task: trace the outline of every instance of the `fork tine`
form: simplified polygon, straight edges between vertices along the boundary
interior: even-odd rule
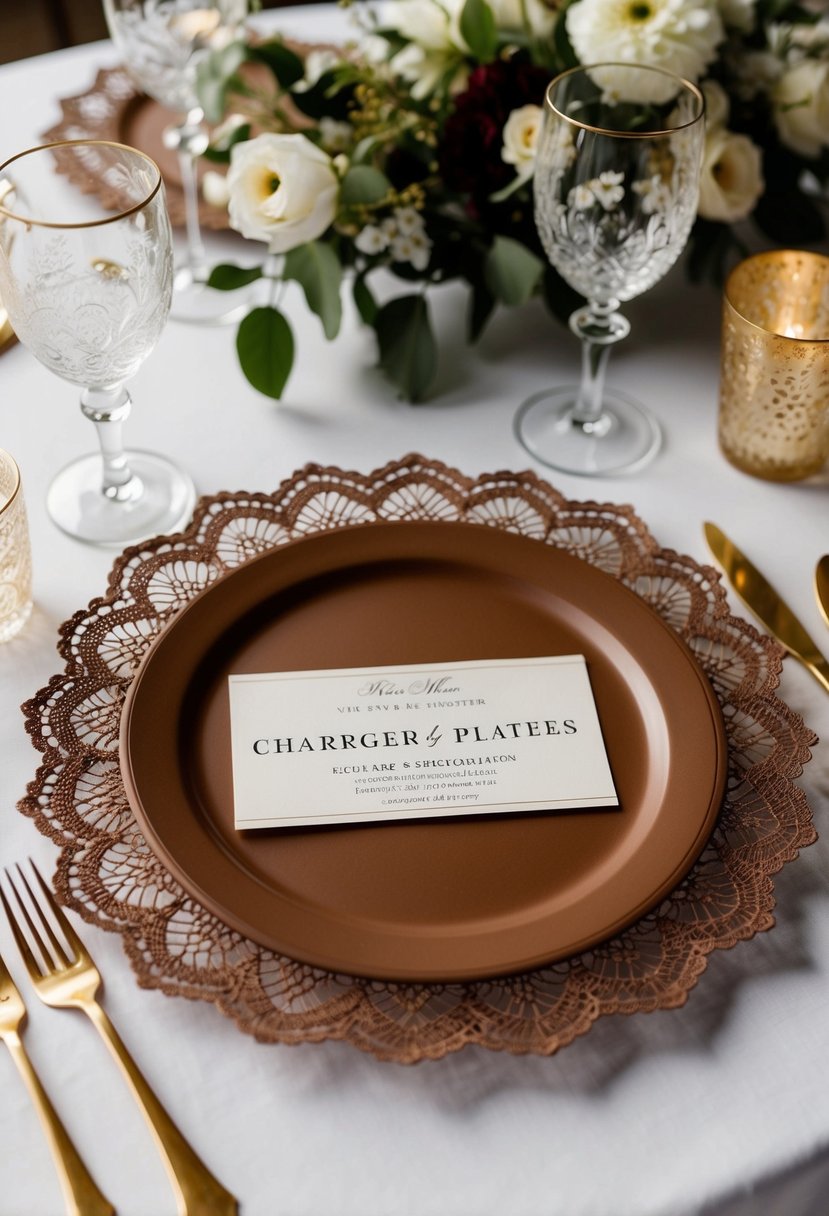
[[[34,981],[42,977],[43,973],[42,968],[35,957],[19,927],[18,923],[4,892],[0,886],[0,896],[12,933],[30,976]],[[5,870],[6,876],[16,894],[17,894],[7,869]]]
[[[33,860],[29,859],[29,863],[50,908],[69,945],[75,953],[76,958],[90,961],[88,952],[70,922],[63,909],[58,903],[54,894],[45,881]]]
[[[20,879],[52,947],[54,954],[62,965],[66,967],[71,965],[70,960],[35,895],[19,863],[17,862],[16,867]],[[50,956],[43,943],[33,923],[17,890],[15,890],[20,907],[24,910],[28,924],[35,937],[36,943],[43,953],[48,966],[50,962]]]

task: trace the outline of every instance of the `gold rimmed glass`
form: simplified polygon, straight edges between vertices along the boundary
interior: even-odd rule
[[[47,507],[54,522],[70,535],[89,543],[120,546],[180,527],[191,511],[196,496],[190,478],[165,458],[148,452],[124,451],[121,428],[132,402],[125,386],[158,342],[169,312],[172,286],[172,240],[160,172],[153,159],[132,148],[111,142],[81,140],[41,146],[21,153],[0,165],[0,292],[19,340],[54,374],[81,387],[81,412],[95,424],[101,451],[74,461],[59,473],[48,490]],[[62,189],[55,173],[55,152],[59,148],[63,163],[74,159],[73,181],[87,173],[90,182],[107,182],[107,211],[96,193]]]
[[[645,408],[624,394],[605,390],[606,367],[611,347],[629,333],[629,323],[619,310],[621,303],[643,293],[664,276],[683,250],[696,214],[704,133],[702,93],[692,84],[662,69],[626,64],[599,64],[564,72],[548,85],[534,178],[535,222],[550,264],[588,301],[571,315],[570,328],[582,341],[582,376],[580,386],[540,392],[523,404],[515,421],[519,441],[540,462],[564,472],[586,475],[609,475],[643,466],[657,451],[661,441],[660,427]]]
[[[164,130],[164,145],[177,153],[185,205],[186,259],[175,271],[172,319],[193,323],[214,324],[236,321],[249,307],[247,291],[220,294],[206,286],[210,269],[200,230],[196,161],[207,148],[209,139],[197,91],[197,71],[206,56],[238,37],[248,11],[248,0],[103,0],[108,29],[126,67],[141,89],[162,105],[180,115],[180,120]]]
[[[32,576],[29,534],[20,473],[16,463],[10,454],[0,448],[0,643],[8,641],[21,630],[29,618],[32,608]]]

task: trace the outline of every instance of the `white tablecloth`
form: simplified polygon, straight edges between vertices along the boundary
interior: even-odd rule
[[[252,1216],[685,1216],[725,1202],[776,1173],[775,1189],[733,1211],[808,1216],[826,1212],[826,1166],[818,1154],[829,1141],[829,851],[820,841],[780,875],[775,930],[714,958],[683,1010],[605,1020],[554,1059],[514,1058],[473,1049],[410,1069],[381,1063],[337,1042],[293,1048],[258,1045],[210,1006],[138,989],[118,937],[86,927],[82,931],[105,976],[107,1007],[152,1083],[197,1149]],[[236,367],[233,330],[170,326],[134,381],[128,441],[173,455],[191,470],[200,491],[268,490],[308,460],[367,470],[415,449],[472,473],[531,464],[511,432],[516,405],[540,386],[577,379],[576,341],[537,307],[498,316],[475,353],[464,347],[461,296],[450,289],[434,300],[442,358],[436,398],[417,409],[398,401],[375,369],[373,340],[348,312],[343,335],[329,346],[297,293],[289,289],[284,301],[297,335],[298,363],[281,405],[255,394]],[[787,595],[809,629],[829,645],[810,587],[815,561],[829,546],[828,478],[789,487],[756,482],[728,466],[716,445],[718,298],[712,291],[689,287],[680,271],[628,309],[634,333],[612,357],[611,380],[649,403],[665,426],[666,446],[649,468],[631,477],[589,482],[556,474],[550,478],[566,496],[631,502],[663,544],[707,561],[700,523],[708,517],[721,523]],[[43,507],[48,478],[71,456],[95,445],[92,429],[79,414],[76,389],[54,378],[19,345],[0,359],[0,441],[22,465],[33,539],[36,608],[29,628],[0,652],[0,860],[4,865],[30,854],[51,874],[56,850],[14,808],[39,760],[24,734],[18,706],[60,668],[55,646],[57,625],[103,590],[112,555],[75,544],[52,527]],[[138,1113],[88,1022],[40,1007],[25,978],[6,926],[1,924],[0,948],[30,1000],[29,1048],[84,1156],[123,1216],[162,1216],[175,1210],[163,1169]],[[113,48],[103,43],[0,68],[0,159],[33,144],[58,115],[57,98],[87,89],[98,66],[115,63]],[[56,1179],[36,1119],[7,1056],[0,1054],[0,1212],[9,1216],[53,1216],[62,1210]],[[827,697],[794,661],[786,660],[780,694],[820,733],[829,733]],[[341,31],[343,14],[314,8],[285,10],[266,19],[287,33],[322,41]],[[821,830],[829,812],[829,757],[821,746],[802,777]],[[216,259],[253,253],[236,237],[208,238]]]

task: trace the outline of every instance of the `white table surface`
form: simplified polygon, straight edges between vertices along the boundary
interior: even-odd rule
[[[713,959],[684,1009],[605,1021],[553,1059],[515,1058],[475,1049],[411,1068],[385,1064],[337,1042],[294,1048],[258,1045],[210,1006],[138,989],[118,936],[84,927],[83,934],[106,979],[106,1005],[148,1077],[199,1152],[253,1216],[688,1216],[794,1166],[778,1210],[792,1216],[826,1212],[807,1168],[829,1142],[829,848],[821,841],[785,870],[778,881],[777,927]],[[237,369],[231,329],[201,330],[171,323],[131,386],[135,402],[127,439],[174,456],[192,471],[199,490],[269,490],[308,460],[367,470],[415,449],[471,473],[532,464],[511,433],[515,408],[532,390],[577,378],[577,343],[537,306],[497,316],[476,353],[463,346],[461,296],[450,290],[434,299],[442,352],[437,397],[416,409],[397,400],[376,369],[372,334],[359,330],[349,306],[342,336],[329,346],[296,292],[288,290],[285,305],[297,335],[297,365],[281,405],[255,394]],[[662,544],[708,561],[700,524],[718,520],[788,596],[809,629],[829,645],[810,587],[816,559],[829,548],[829,478],[782,487],[742,476],[724,461],[716,445],[718,300],[715,292],[689,287],[680,271],[628,308],[634,334],[612,357],[611,381],[649,402],[665,427],[666,447],[650,467],[630,477],[593,481],[550,475],[566,496],[631,502]],[[32,534],[36,608],[28,629],[0,651],[0,862],[32,855],[51,875],[56,849],[14,808],[39,762],[24,733],[18,706],[61,668],[55,646],[57,625],[103,590],[112,554],[74,544],[49,523],[44,504],[47,481],[68,458],[95,445],[73,387],[56,379],[18,345],[0,359],[0,441],[22,466]],[[137,1112],[88,1021],[38,1005],[3,923],[0,948],[30,1000],[29,1049],[73,1135],[103,1188],[126,1216],[163,1216],[176,1210],[163,1169]],[[0,159],[33,144],[58,115],[57,98],[86,90],[97,67],[116,62],[112,46],[101,43],[0,68]],[[56,1180],[36,1119],[7,1055],[0,1053],[0,1212],[5,1216],[55,1216],[63,1210]],[[786,660],[780,692],[820,735],[829,733],[828,698],[794,661]],[[321,40],[340,33],[343,14],[307,7],[260,17],[289,34]],[[829,812],[829,757],[821,745],[801,778],[821,830]],[[214,259],[255,253],[237,237],[208,237]],[[770,1198],[752,1200],[751,1212],[772,1211]]]

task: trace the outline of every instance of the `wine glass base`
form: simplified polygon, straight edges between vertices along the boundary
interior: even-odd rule
[[[179,530],[190,518],[197,497],[190,477],[163,456],[143,451],[127,451],[125,455],[130,468],[143,485],[143,490],[133,502],[116,502],[102,494],[102,460],[99,452],[82,457],[65,467],[53,480],[48,490],[46,504],[51,519],[63,531],[74,538],[92,545],[120,547],[145,540],[156,535]]]
[[[661,445],[661,430],[655,419],[636,401],[617,391],[609,390],[604,394],[602,415],[594,424],[582,424],[573,419],[578,390],[575,386],[538,393],[527,400],[516,413],[514,428],[519,442],[536,460],[558,471],[580,476],[606,476],[638,470],[651,460]]]
[[[188,267],[182,267],[175,272],[170,319],[184,323],[204,326],[232,324],[242,319],[255,303],[249,286],[230,292],[217,290],[196,278]]]

